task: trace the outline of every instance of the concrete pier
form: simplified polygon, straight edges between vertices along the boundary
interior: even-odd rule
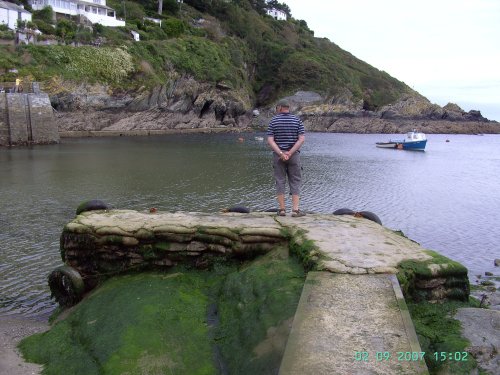
[[[99,210],[83,212],[65,226],[61,238],[61,252],[64,263],[73,267],[82,275],[88,290],[95,286],[100,276],[124,272],[129,269],[167,269],[175,264],[186,263],[202,268],[212,257],[251,257],[268,252],[277,246],[286,246],[310,269],[293,322],[292,328],[280,370],[280,375],[365,374],[426,374],[425,355],[421,349],[403,297],[402,287],[409,298],[437,301],[468,296],[469,288],[466,269],[458,263],[424,248],[400,234],[364,218],[318,214],[313,214],[298,218],[281,217],[268,213],[253,213],[249,214],[229,213],[213,214],[178,212],[140,212],[128,210]]]

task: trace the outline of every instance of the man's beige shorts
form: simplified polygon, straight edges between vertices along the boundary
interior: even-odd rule
[[[276,182],[276,190],[278,195],[285,193],[286,178],[288,177],[288,181],[290,189],[290,193],[293,195],[299,195],[300,193],[301,176],[300,153],[296,152],[292,156],[288,161],[282,161],[277,153],[273,153],[273,161],[274,175]]]

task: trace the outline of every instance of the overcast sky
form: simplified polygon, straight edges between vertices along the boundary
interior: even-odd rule
[[[281,0],[288,5],[294,18],[305,20],[317,37],[325,37],[360,59],[402,81],[433,102],[442,106],[450,102],[456,103],[464,110],[478,109],[488,119],[500,121],[500,0],[326,0]]]

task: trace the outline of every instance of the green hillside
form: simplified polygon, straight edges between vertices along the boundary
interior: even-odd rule
[[[298,90],[311,90],[328,97],[349,91],[355,100],[363,100],[364,108],[372,110],[394,101],[411,89],[403,83],[365,63],[326,39],[316,38],[305,21],[291,17],[286,21],[278,21],[265,14],[265,0],[186,0],[181,5],[175,0],[164,0],[162,14],[158,15],[158,1],[148,0],[130,1],[108,0],[107,5],[116,9],[118,17],[126,17],[126,27],[109,28],[98,25],[86,27],[70,19],[60,19],[55,23],[48,9],[33,13],[33,23],[45,33],[40,38],[62,41],[68,45],[42,46],[0,46],[0,81],[11,81],[16,78],[8,69],[16,68],[22,77],[47,82],[56,77],[77,82],[95,82],[109,84],[114,90],[125,91],[164,84],[184,73],[200,81],[224,84],[236,90],[245,90],[258,106],[270,104],[281,96],[289,95]],[[290,14],[290,10],[286,4],[273,1],[272,5]],[[133,29],[140,34],[141,42],[134,42],[130,33]],[[162,20],[161,26],[143,17],[154,17]],[[71,43],[89,44],[80,48],[71,47]],[[100,47],[91,46],[98,43]]]

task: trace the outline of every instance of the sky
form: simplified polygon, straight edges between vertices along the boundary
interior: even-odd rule
[[[450,102],[458,104],[465,111],[480,110],[483,116],[491,120],[500,121],[500,0],[309,0],[281,0],[290,7],[293,18],[305,20],[316,37],[325,37],[360,59],[402,81],[434,103],[443,106]]]

